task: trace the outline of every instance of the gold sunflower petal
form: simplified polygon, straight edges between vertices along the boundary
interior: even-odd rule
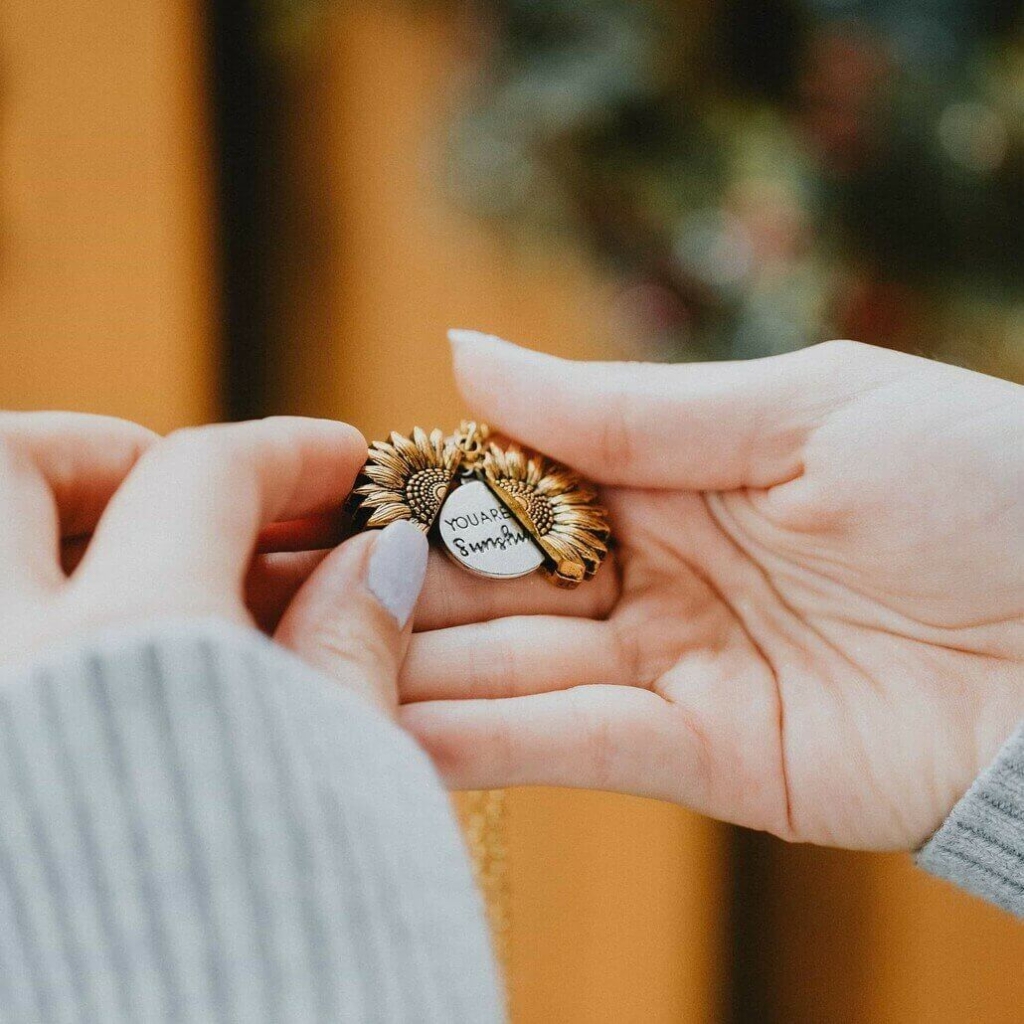
[[[604,539],[606,535],[601,532],[577,528],[569,535],[581,543],[603,554],[607,553],[607,545]]]
[[[363,472],[366,477],[375,483],[383,487],[402,488],[404,474],[390,466],[370,462],[364,467]]]
[[[581,566],[588,576],[593,575],[607,551],[605,541],[610,533],[606,512],[596,502],[598,490],[571,470],[535,453],[528,454],[514,446],[504,450],[491,444],[484,468],[489,481],[505,503],[525,519],[543,540],[550,559],[559,564]]]
[[[558,493],[547,493],[538,489],[538,493],[542,493],[551,500],[564,507],[594,507],[596,496],[595,492],[580,489]]]
[[[400,492],[378,488],[372,485],[367,485],[355,489],[354,493],[366,495],[364,505],[368,507],[375,507],[390,503],[405,503],[405,495]]]
[[[555,554],[558,560],[563,560],[578,561],[582,560],[583,552],[574,544],[565,537],[550,533],[544,536],[545,543]]]
[[[409,467],[400,455],[389,446],[385,448],[375,449],[370,456],[374,464],[385,467],[395,473],[399,480],[405,479],[409,474]]]
[[[590,509],[584,506],[575,507],[561,506],[554,511],[553,516],[555,523],[566,528],[572,527],[593,530],[598,533],[607,526],[606,519],[598,511]]]
[[[429,452],[431,446],[429,437],[421,427],[417,426],[413,430],[411,440],[421,454]]]
[[[359,504],[369,516],[366,526],[381,526],[400,519],[410,520],[427,530],[432,523],[453,476],[460,455],[446,439],[442,431],[435,429],[428,433],[419,427],[414,427],[409,438],[392,431],[389,441],[376,441],[370,446],[359,484],[354,490],[360,499]]]
[[[444,465],[446,461],[446,452],[445,437],[443,433],[439,428],[434,428],[429,435],[429,444],[435,459],[438,465]]]
[[[392,445],[408,466],[414,469],[423,469],[425,464],[424,454],[414,441],[395,432],[390,435]]]
[[[580,528],[573,528],[568,530],[560,526],[556,526],[548,535],[558,537],[568,543],[594,550],[603,545],[599,537],[587,530]]]
[[[409,520],[413,518],[410,509],[403,503],[392,502],[377,507],[367,521],[367,526],[371,528],[382,527],[399,520]]]
[[[545,474],[538,483],[538,491],[549,496],[562,495],[578,497],[583,500],[591,500],[595,493],[592,487],[583,483],[575,475],[568,472],[555,471]]]
[[[527,480],[527,475],[526,471],[527,467],[525,458],[522,451],[517,448],[510,448],[507,453],[505,459],[507,470],[507,475],[514,479],[525,481]]]
[[[589,554],[589,557],[602,556],[607,554],[607,547],[599,538],[590,534],[581,532],[574,535],[572,539],[582,550],[586,550]]]
[[[484,470],[486,475],[490,480],[494,481],[504,476],[504,471],[503,452],[493,444],[488,447],[486,458],[484,462]]]

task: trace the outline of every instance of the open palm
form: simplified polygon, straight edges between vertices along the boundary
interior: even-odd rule
[[[544,783],[613,789],[668,799],[791,839],[863,848],[913,848],[935,828],[1024,715],[1024,398],[1018,386],[924,360],[843,342],[757,362],[669,366],[564,362],[490,339],[456,338],[456,371],[469,402],[494,425],[602,482],[618,543],[614,565],[571,596],[536,581],[516,587],[465,579],[437,566],[405,671],[403,717],[455,786]]]

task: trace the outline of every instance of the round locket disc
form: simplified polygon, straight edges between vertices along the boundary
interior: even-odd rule
[[[544,559],[542,552],[512,514],[482,481],[474,480],[455,487],[449,494],[438,516],[438,527],[441,539],[450,557],[467,570],[481,576],[497,579],[511,579],[527,575],[540,567]]]

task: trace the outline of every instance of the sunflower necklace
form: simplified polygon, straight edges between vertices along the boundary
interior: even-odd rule
[[[351,509],[357,529],[381,528],[397,520],[408,520],[436,538],[455,563],[473,574],[494,579],[514,579],[542,569],[556,585],[571,588],[593,576],[607,551],[610,533],[606,511],[597,503],[597,490],[569,469],[537,453],[528,452],[514,444],[501,445],[492,440],[486,425],[463,421],[458,431],[447,437],[438,428],[429,433],[416,426],[409,438],[393,432],[389,440],[374,442],[353,493]]]

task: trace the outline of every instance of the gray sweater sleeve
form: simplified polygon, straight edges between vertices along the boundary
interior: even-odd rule
[[[1024,917],[1024,726],[1022,722],[991,765],[982,773],[936,833],[917,853],[917,863],[926,870],[998,905],[1020,917]]]
[[[424,754],[395,725],[254,633],[208,620],[109,634],[49,655],[44,662],[0,671],[0,1022],[130,1021],[277,1022],[488,1022],[502,1019],[501,1000],[482,910],[448,800]]]

